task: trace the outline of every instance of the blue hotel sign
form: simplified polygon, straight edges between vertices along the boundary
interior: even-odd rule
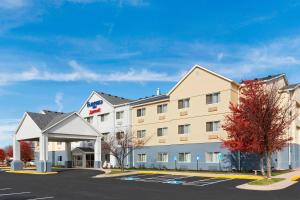
[[[102,100],[98,100],[98,101],[91,102],[87,102],[87,106],[88,108],[93,107],[91,108],[96,109],[98,105],[104,104],[103,103],[103,101]]]

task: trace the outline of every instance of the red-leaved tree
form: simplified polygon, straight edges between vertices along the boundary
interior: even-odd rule
[[[21,141],[21,159],[25,164],[30,161],[34,159],[34,154],[32,146],[32,142]]]
[[[224,140],[223,145],[233,151],[238,151],[258,154],[261,159],[260,161],[261,171],[264,176],[264,157],[267,161],[267,177],[271,178],[271,158],[272,154],[283,149],[292,138],[287,136],[287,130],[291,123],[296,118],[296,114],[291,113],[292,103],[286,100],[276,85],[277,84],[267,85],[260,81],[248,81],[244,82],[239,100],[239,104],[231,104],[230,107],[231,113],[225,117],[225,122],[222,127],[228,132],[228,138]]]
[[[6,158],[6,154],[4,150],[2,149],[0,149],[0,162],[4,163],[2,162],[4,162]]]
[[[34,153],[32,147],[32,142],[21,141],[20,143],[21,153],[21,159],[26,165],[26,162],[30,161],[34,159]],[[8,146],[6,149],[6,155],[8,158],[12,158],[13,156],[13,150],[12,146]]]

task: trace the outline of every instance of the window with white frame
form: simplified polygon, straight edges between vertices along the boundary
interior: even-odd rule
[[[146,130],[138,130],[137,133],[137,138],[144,138],[146,135]]]
[[[158,153],[157,162],[168,162],[168,153]]]
[[[137,117],[140,117],[145,116],[146,112],[146,109],[144,108],[140,108],[142,109],[137,109]]]
[[[206,125],[206,131],[209,132],[215,132],[219,130],[220,126],[220,121],[213,121],[211,122],[207,122]]]
[[[205,155],[205,162],[208,163],[219,163],[219,154],[221,153],[217,152],[206,152]]]
[[[190,124],[186,124],[184,125],[179,125],[178,128],[178,134],[186,134],[190,133]]]
[[[220,101],[220,92],[216,92],[218,93],[207,94],[206,97],[206,104],[210,104],[219,103]]]
[[[157,131],[157,136],[165,136],[167,134],[168,128],[166,127],[162,127],[164,128],[158,128]]]
[[[89,117],[86,117],[86,121],[91,124],[93,124],[93,116]]]
[[[108,119],[109,114],[107,113],[105,114],[103,114],[99,115],[100,121],[103,122],[107,121]]]
[[[138,154],[137,157],[137,162],[146,162],[147,158],[146,154]]]
[[[166,113],[167,111],[167,104],[160,104],[162,105],[158,105],[157,108],[157,112],[158,114],[162,113]]]
[[[178,156],[178,161],[181,162],[191,162],[191,153],[187,152],[182,152],[184,153],[179,153]]]
[[[184,98],[186,99],[182,99],[178,100],[178,109],[181,109],[190,107],[190,98]]]
[[[123,119],[124,115],[124,111],[120,111],[116,112],[116,119],[118,120],[119,119]]]

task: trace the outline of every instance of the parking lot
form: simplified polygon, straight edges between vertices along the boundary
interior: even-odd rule
[[[191,199],[222,200],[253,200],[267,200],[265,199],[280,200],[284,199],[291,200],[296,200],[300,199],[300,185],[296,184],[286,190],[269,192],[248,191],[236,189],[235,186],[248,182],[244,180],[220,179],[189,176],[155,175],[140,175],[110,178],[91,178],[100,173],[92,170],[66,170],[54,175],[32,175],[12,174],[4,172],[0,172],[0,200],[30,200],[48,199],[69,200],[100,200],[133,200],[137,199],[150,200],[170,199],[174,200]]]
[[[176,185],[191,186],[198,187],[211,186],[216,184],[220,184],[224,182],[232,181],[232,179],[227,179],[211,178],[207,178],[192,176],[186,176],[166,175],[139,175],[127,176],[119,178],[121,180],[126,181],[147,182],[158,183]]]

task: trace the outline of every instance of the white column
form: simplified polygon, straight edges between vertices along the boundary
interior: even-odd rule
[[[39,139],[39,162],[37,164],[37,171],[42,172],[47,172],[51,171],[51,163],[48,162],[48,136],[44,134],[42,134]]]
[[[94,168],[102,168],[101,157],[101,137],[98,136],[95,141],[94,148]]]
[[[72,166],[72,159],[71,146],[71,142],[65,142],[65,150],[66,154],[65,167],[67,168],[71,168]]]
[[[21,159],[20,143],[16,138],[16,135],[14,135],[13,138],[13,160],[18,161],[22,160]]]
[[[13,136],[13,160],[11,164],[11,170],[22,170],[23,166],[23,164],[21,160],[21,154],[20,143],[17,139],[15,133]]]
[[[40,161],[48,161],[48,136],[45,135],[43,133],[39,140],[40,148]]]

